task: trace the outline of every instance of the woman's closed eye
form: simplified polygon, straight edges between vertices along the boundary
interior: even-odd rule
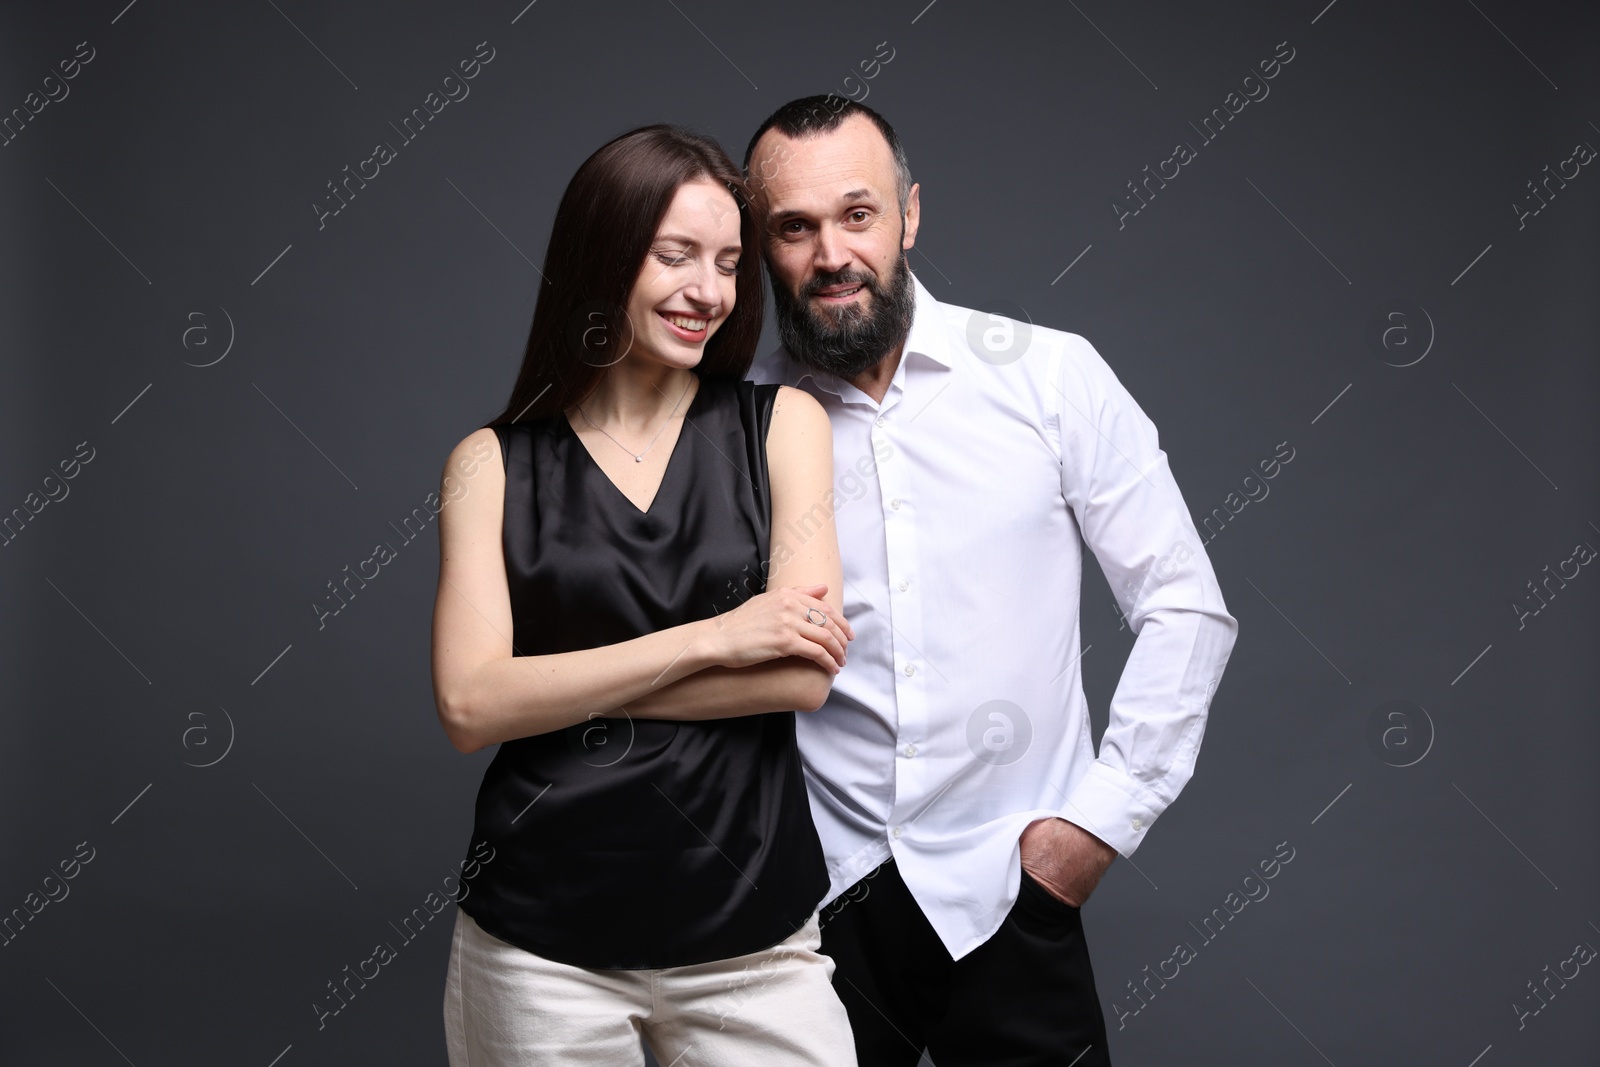
[[[654,253],[659,262],[667,266],[682,266],[692,263],[693,259],[689,255],[672,251],[658,251]],[[717,269],[725,275],[732,276],[737,274],[739,267],[739,260],[718,262]]]

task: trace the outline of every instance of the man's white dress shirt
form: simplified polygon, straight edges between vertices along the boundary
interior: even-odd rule
[[[1212,696],[1238,633],[1152,424],[1086,338],[938,302],[917,279],[914,323],[882,404],[841,378],[812,370],[780,349],[756,363],[751,378],[803,387],[825,405],[834,431],[834,511],[843,562],[843,610],[857,634],[824,708],[796,719],[813,815],[828,862],[831,901],[892,855],[905,882],[954,959],[968,954],[1000,928],[1020,889],[1019,835],[1031,821],[1059,815],[1129,856],[1192,774]],[[1097,758],[1079,668],[1080,533],[1102,568],[1136,639],[1116,689]],[[796,547],[815,532],[814,520],[774,530],[775,544]]]

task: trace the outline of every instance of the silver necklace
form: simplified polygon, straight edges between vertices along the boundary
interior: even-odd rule
[[[642,462],[645,456],[654,445],[675,414],[684,397],[693,383],[693,375],[686,384],[685,389],[678,399],[668,417],[646,447],[641,452],[635,453],[589,417],[580,404],[578,410],[591,427],[597,429],[623,449],[633,456],[636,462]]]

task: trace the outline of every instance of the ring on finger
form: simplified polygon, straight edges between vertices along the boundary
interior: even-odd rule
[[[819,626],[826,625],[827,615],[815,607],[807,608],[806,617],[807,621]]]

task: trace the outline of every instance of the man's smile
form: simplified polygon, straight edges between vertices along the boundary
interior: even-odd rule
[[[855,283],[851,284],[831,286],[818,290],[813,294],[815,299],[828,303],[844,303],[854,298],[864,287],[862,283]]]

